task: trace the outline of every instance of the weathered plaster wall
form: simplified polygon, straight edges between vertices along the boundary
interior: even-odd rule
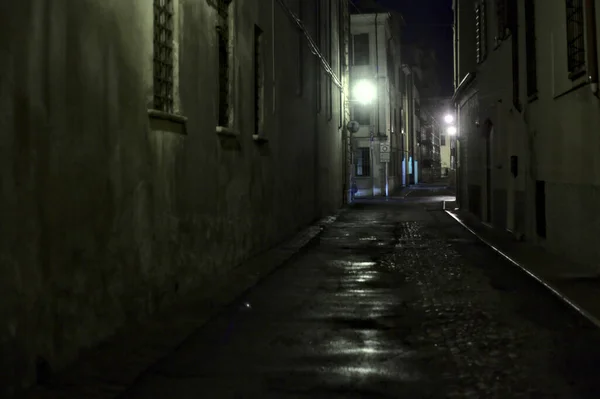
[[[297,64],[293,64],[299,33],[275,1],[275,33],[271,28],[271,1],[233,0],[232,10],[235,20],[233,109],[239,138],[223,139],[214,133],[217,122],[217,82],[216,11],[204,0],[178,0],[179,110],[187,119],[187,135],[151,130],[147,111],[152,91],[152,5],[151,1],[89,0],[26,0],[0,3],[0,207],[0,393],[7,394],[34,381],[36,359],[43,359],[55,370],[74,360],[80,350],[104,340],[127,322],[144,317],[173,302],[179,296],[221,277],[222,273],[252,255],[275,244],[315,218],[336,208],[342,201],[341,133],[338,129],[338,107],[333,107],[333,123],[315,117],[315,60],[306,47],[303,56],[304,82],[302,97],[296,94]],[[265,133],[270,142],[260,145],[253,141],[252,42],[254,24],[260,25],[265,34]],[[313,14],[306,11],[307,25],[314,24]],[[275,66],[271,44],[275,40]]]

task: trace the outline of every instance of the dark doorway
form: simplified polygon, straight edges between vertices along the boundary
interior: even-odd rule
[[[545,192],[545,181],[541,181],[537,180],[536,183],[535,201],[536,211],[536,232],[539,237],[546,238],[546,211],[545,207],[546,203]]]

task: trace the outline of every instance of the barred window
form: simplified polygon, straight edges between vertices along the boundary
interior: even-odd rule
[[[585,65],[584,25],[583,2],[582,0],[566,0],[567,43],[568,61],[568,70],[570,74],[579,76],[579,73],[583,72]]]
[[[254,61],[254,114],[255,126],[254,131],[256,135],[260,135],[263,133],[264,99],[264,69],[263,52],[264,54],[263,45],[263,31],[255,24],[254,33],[254,53],[253,55]]]
[[[477,62],[480,63],[484,61],[487,55],[487,22],[486,5],[485,0],[478,0],[475,4],[475,14],[476,20],[475,24],[476,32],[476,44],[477,48],[476,50]]]
[[[230,53],[229,22],[229,6],[232,0],[218,0],[217,5],[219,17],[219,23],[217,27],[219,74],[218,122],[219,126],[229,127],[230,123],[230,83],[229,79],[230,73]]]
[[[154,0],[154,4],[153,65],[153,108],[159,111],[173,113],[174,111],[174,93],[175,89],[174,62],[174,11],[173,0]]]
[[[366,147],[364,148],[358,148],[355,154],[355,169],[354,167],[355,176],[362,177],[368,177],[371,175],[370,170],[370,148]]]

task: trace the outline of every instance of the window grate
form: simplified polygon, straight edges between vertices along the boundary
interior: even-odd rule
[[[153,91],[153,108],[163,112],[174,113],[174,21],[173,0],[154,0],[154,28],[153,49],[154,53],[153,58],[153,78],[154,82]]]
[[[477,1],[475,8],[475,14],[476,20],[475,24],[476,30],[476,40],[477,48],[476,50],[477,62],[480,63],[484,61],[486,57],[487,53],[487,43],[486,8],[485,1]]]
[[[566,0],[567,43],[568,61],[568,73],[575,74],[582,71],[585,66],[585,54],[584,31],[584,27],[583,0]]]

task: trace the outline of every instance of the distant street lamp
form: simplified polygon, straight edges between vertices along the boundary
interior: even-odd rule
[[[448,124],[450,124],[454,122],[454,118],[453,115],[449,114],[447,114],[446,116],[445,114],[444,121]]]
[[[353,89],[353,94],[354,100],[359,102],[363,104],[369,104],[375,99],[376,95],[376,89],[373,83],[368,80],[362,80],[357,82]]]
[[[454,126],[449,126],[447,129],[447,133],[452,136],[455,135],[456,135],[457,131],[456,127]]]

